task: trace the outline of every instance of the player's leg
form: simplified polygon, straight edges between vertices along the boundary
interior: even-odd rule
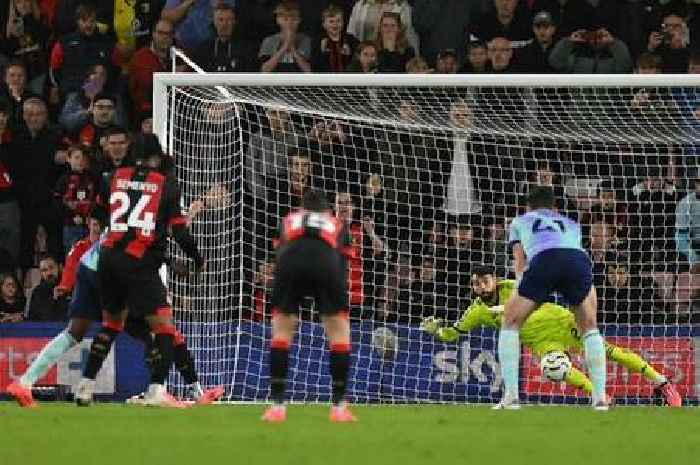
[[[351,360],[350,322],[347,311],[342,311],[332,315],[323,316],[323,325],[329,342],[330,350],[330,368],[332,383],[332,405],[330,415],[330,420],[334,422],[353,422],[357,420],[348,409],[345,400],[345,396]]]
[[[159,356],[155,361],[151,370],[151,377],[149,387],[145,397],[145,403],[148,405],[155,405],[167,407],[184,408],[186,405],[176,400],[168,394],[165,385],[165,381],[174,358],[174,341],[175,337],[178,332],[174,324],[172,317],[172,311],[169,306],[163,305],[155,310],[152,314],[145,316],[153,335],[154,345],[158,352]]]
[[[605,391],[606,379],[606,362],[604,340],[598,329],[596,316],[597,310],[597,296],[595,288],[591,287],[586,297],[578,304],[573,306],[578,326],[580,330],[584,349],[584,354],[586,365],[593,385],[592,398],[593,407],[600,410],[604,410],[607,403],[607,396]]]
[[[529,315],[538,306],[537,302],[528,296],[532,294],[531,285],[526,282],[524,276],[521,288],[525,282],[527,288],[524,296],[517,289],[506,303],[502,323],[502,328],[499,335],[498,352],[504,384],[504,393],[502,401],[495,408],[519,409],[519,377],[520,343],[519,331],[523,323]]]
[[[607,359],[617,363],[623,366],[632,373],[639,373],[652,383],[656,391],[664,397],[669,406],[674,407],[680,407],[682,404],[682,398],[672,383],[670,383],[666,377],[658,372],[645,360],[633,351],[605,342]]]
[[[183,335],[179,331],[175,334],[174,341],[174,361],[175,367],[181,375],[187,385],[191,396],[198,405],[207,405],[219,399],[225,392],[223,386],[217,386],[207,389],[203,389],[200,383],[194,360]]]
[[[266,410],[261,419],[267,422],[282,422],[286,420],[285,394],[288,369],[288,363],[289,349],[298,324],[297,311],[292,307],[292,311],[274,308],[272,318],[272,338],[270,344],[270,388],[273,405]]]
[[[96,377],[110,351],[113,344],[119,334],[123,330],[128,313],[126,309],[126,301],[124,293],[125,283],[119,276],[119,268],[111,253],[108,249],[102,249],[100,256],[100,264],[96,279],[102,299],[102,326],[92,342],[87,362],[75,396],[77,404],[83,406],[89,405],[92,401]]]
[[[96,273],[82,266],[78,270],[72,299],[69,306],[70,318],[67,328],[52,339],[40,352],[17,383],[8,386],[8,392],[23,406],[35,406],[31,391],[32,386],[48,372],[51,367],[55,365],[60,358],[73,347],[81,342],[93,321],[99,319],[100,305],[96,287]]]
[[[333,422],[353,422],[357,420],[346,406],[345,396],[351,360],[351,329],[348,309],[349,305],[347,283],[345,272],[339,265],[334,255],[329,252],[321,255],[325,260],[325,265],[318,277],[320,282],[318,283],[316,297],[316,304],[321,316],[330,350],[330,368],[332,384],[332,404],[329,419]]]
[[[46,375],[50,368],[67,352],[73,347],[81,342],[88,330],[92,321],[84,318],[75,317],[70,320],[67,328],[52,339],[41,351],[33,361],[19,381],[21,385],[30,388],[41,378]]]
[[[75,396],[76,402],[79,406],[88,406],[92,401],[96,377],[110,351],[112,346],[118,335],[122,332],[128,312],[125,310],[116,312],[110,311],[103,311],[102,325],[92,342],[87,362]]]

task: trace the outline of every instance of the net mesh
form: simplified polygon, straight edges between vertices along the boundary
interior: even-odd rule
[[[347,220],[360,257],[350,262],[348,270],[353,331],[353,364],[348,399],[358,402],[491,402],[500,398],[501,382],[495,348],[495,328],[475,329],[454,344],[443,344],[417,328],[428,315],[455,322],[471,302],[470,271],[477,264],[493,265],[502,279],[514,277],[507,244],[508,221],[522,211],[529,185],[553,185],[560,211],[582,223],[586,247],[591,254],[599,297],[599,318],[609,341],[634,350],[675,383],[684,396],[695,400],[694,340],[700,282],[692,268],[698,257],[692,242],[695,212],[688,213],[687,239],[676,225],[678,205],[692,203],[698,149],[697,88],[578,87],[337,87],[232,86],[226,87],[168,86],[168,144],[174,156],[185,204],[201,198],[207,206],[191,226],[207,260],[206,273],[185,280],[169,276],[177,320],[195,356],[202,383],[226,385],[228,400],[265,401],[269,396],[267,363],[274,236],[279,218],[300,204],[301,194],[311,186],[324,190],[335,204],[337,214]],[[290,357],[289,398],[301,401],[326,401],[331,395],[325,340],[312,302],[307,303]],[[540,402],[583,402],[587,394],[542,379],[537,360],[526,351],[521,366],[521,393]],[[653,382],[610,362],[608,390],[622,402],[653,402]],[[181,390],[181,379],[173,374],[172,385]]]

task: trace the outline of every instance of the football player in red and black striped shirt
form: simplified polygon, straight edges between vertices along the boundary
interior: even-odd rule
[[[114,340],[123,329],[127,313],[145,317],[155,337],[155,344],[162,357],[153,368],[151,382],[146,396],[151,404],[175,407],[184,406],[166,393],[164,382],[173,359],[173,341],[177,331],[173,322],[171,308],[167,300],[165,287],[158,273],[166,251],[166,237],[168,233],[194,262],[198,270],[203,269],[204,261],[186,225],[186,219],[181,213],[179,188],[174,177],[163,174],[166,157],[157,141],[145,147],[147,157],[139,166],[119,168],[112,173],[97,202],[108,214],[109,231],[103,242],[99,260],[98,277],[104,307],[102,328],[93,340],[87,364],[75,398],[79,405],[90,403],[96,375],[102,360],[107,356]]]
[[[312,296],[319,311],[330,346],[330,368],[332,380],[332,405],[329,419],[334,422],[350,422],[356,420],[345,404],[346,381],[350,365],[350,325],[348,315],[348,294],[345,265],[342,254],[347,252],[350,245],[350,238],[344,223],[334,216],[323,193],[316,190],[309,190],[303,195],[302,208],[289,214],[283,219],[277,251],[277,259],[274,274],[273,297],[272,339],[270,346],[270,374],[271,394],[274,404],[266,410],[261,420],[269,422],[282,422],[286,420],[286,409],[284,403],[289,347],[296,330],[300,305],[307,296]]]

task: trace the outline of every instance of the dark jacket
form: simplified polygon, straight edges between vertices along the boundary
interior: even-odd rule
[[[12,155],[8,161],[9,167],[20,202],[25,207],[40,206],[52,201],[54,188],[63,168],[55,163],[55,154],[59,141],[59,133],[50,128],[46,127],[34,137],[26,129],[19,132],[15,140]]]
[[[35,322],[67,321],[68,315],[68,299],[64,297],[54,300],[53,295],[55,284],[50,284],[43,280],[32,292],[28,312],[28,320]]]
[[[538,41],[534,40],[529,45],[517,51],[516,56],[517,67],[520,72],[542,74],[554,73],[558,72],[549,64],[549,57],[553,48],[553,44],[545,50]]]
[[[68,35],[59,40],[54,46],[51,56],[51,68],[54,84],[58,84],[63,95],[78,90],[83,82],[89,68],[98,63],[110,67],[113,42],[109,37],[96,33],[88,37],[76,32]]]
[[[195,60],[206,72],[258,72],[257,60],[255,46],[248,42],[235,37],[229,40],[223,40],[215,36],[201,44],[194,53]]]

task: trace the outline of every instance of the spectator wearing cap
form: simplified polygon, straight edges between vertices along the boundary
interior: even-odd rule
[[[687,72],[690,53],[690,32],[687,24],[684,18],[678,14],[674,13],[665,16],[659,30],[652,31],[649,36],[647,47],[647,51],[658,54],[663,59],[664,73],[683,73]]]
[[[419,51],[419,38],[413,26],[412,9],[407,0],[358,0],[353,7],[348,23],[347,32],[361,41],[374,40],[379,33],[380,18],[387,12],[398,14],[400,18],[400,22],[404,28],[404,34],[408,43],[413,49],[417,55]]]
[[[459,63],[458,56],[456,50],[452,49],[446,49],[439,53],[437,57],[436,63],[436,67],[435,71],[439,74],[456,74],[459,68]]]
[[[352,60],[354,52],[358,44],[357,39],[353,36],[344,32],[344,11],[335,5],[331,5],[322,12],[322,23],[323,31],[320,38],[315,43],[312,55],[312,66],[315,72],[343,72],[349,65]]]
[[[465,35],[471,20],[479,15],[479,2],[475,0],[413,0],[413,23],[421,41],[421,54],[430,63],[436,63],[438,52],[451,49],[456,51],[458,63],[464,56]]]
[[[590,32],[585,30],[577,30],[568,37],[561,39],[555,46],[550,55],[549,60],[550,65],[559,72],[568,73],[595,74],[613,74],[628,73],[632,71],[633,63],[627,46],[608,31],[604,25],[600,25]]]
[[[0,253],[6,253],[10,255],[14,264],[18,263],[20,244],[20,213],[13,176],[11,171],[14,155],[10,141],[11,134],[8,129],[9,113],[9,105],[0,99]]]
[[[494,0],[495,9],[489,11],[484,14],[476,21],[474,21],[471,27],[471,35],[477,40],[488,42],[497,37],[502,37],[508,39],[511,43],[513,48],[520,48],[524,47],[530,43],[533,35],[532,26],[532,17],[530,12],[526,6],[524,1],[514,0]]]
[[[222,3],[234,8],[236,3],[232,0],[167,0],[161,14],[161,18],[167,20],[175,26],[175,36],[178,44],[186,50],[191,51],[197,47],[212,36],[213,7]]]
[[[263,72],[311,72],[311,41],[309,37],[297,31],[301,20],[299,7],[294,1],[283,1],[275,7],[274,14],[280,32],[265,38],[260,47],[258,58],[261,65],[259,69]]]
[[[128,80],[129,93],[132,103],[132,116],[145,111],[152,111],[152,101],[153,73],[167,71],[169,66],[170,48],[173,43],[173,26],[170,21],[161,19],[154,26],[150,45],[141,48],[135,52],[129,67]]]
[[[532,9],[533,12],[547,11],[552,17],[553,23],[557,25],[558,33],[560,37],[564,37],[569,36],[573,31],[584,29],[588,30],[594,17],[594,8],[588,0],[568,0],[564,1],[558,0],[535,0]]]
[[[78,143],[86,146],[96,148],[101,145],[101,139],[106,135],[106,131],[117,124],[116,113],[116,98],[111,95],[102,93],[95,96],[92,107],[91,117],[86,124],[81,127],[74,136],[74,140]]]
[[[466,60],[463,67],[458,72],[467,74],[470,73],[482,73],[486,72],[488,63],[488,52],[486,43],[478,41],[472,41],[467,47]]]
[[[533,23],[534,40],[528,45],[517,52],[516,56],[519,67],[523,72],[541,74],[547,74],[556,72],[550,65],[548,60],[554,45],[554,39],[556,32],[556,27],[549,12],[543,11],[534,16]]]
[[[78,28],[76,32],[62,37],[53,47],[50,59],[50,75],[53,88],[59,90],[61,95],[65,96],[79,89],[89,68],[95,64],[99,63],[109,66],[112,62],[113,42],[108,36],[97,33],[96,16],[96,9],[92,3],[86,2],[78,7],[75,14]]]
[[[207,72],[251,72],[257,70],[255,53],[252,49],[252,45],[242,40],[235,35],[236,25],[236,15],[234,9],[226,3],[215,6],[213,17],[213,22],[216,33],[214,37],[208,39],[198,46],[194,54],[195,61]]]
[[[62,257],[61,223],[53,203],[53,191],[65,161],[57,152],[60,134],[48,125],[48,112],[46,104],[43,100],[33,97],[24,102],[23,110],[24,126],[13,139],[13,148],[9,167],[19,202],[21,213],[21,232],[20,265],[24,271],[32,267],[34,258],[34,246],[38,227],[42,224],[48,236],[47,244],[50,253],[58,257]]]
[[[687,258],[691,266],[697,266],[700,262],[700,178],[696,178],[694,185],[694,191],[685,196],[678,202],[675,212],[675,242],[677,251],[682,255]]]
[[[116,121],[122,124],[125,120],[124,109],[119,98],[115,94],[111,92],[114,88],[109,85],[110,80],[108,68],[102,64],[96,64],[90,68],[80,89],[68,95],[60,115],[59,116],[59,122],[64,129],[71,133],[75,132],[88,123],[93,116],[95,100],[96,96],[105,94],[113,95],[116,103]]]

